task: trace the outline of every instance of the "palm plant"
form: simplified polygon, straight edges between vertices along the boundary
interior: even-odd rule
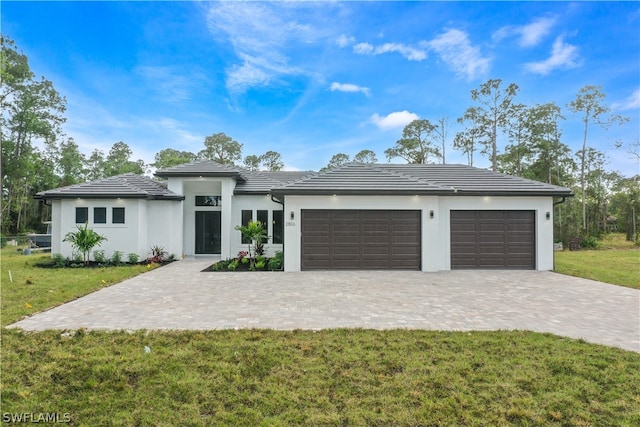
[[[89,261],[89,255],[92,249],[97,246],[100,246],[102,242],[107,240],[107,238],[99,234],[92,229],[88,228],[88,222],[85,222],[84,227],[80,226],[77,226],[78,230],[74,232],[67,233],[63,241],[70,243],[74,249],[83,254],[83,260],[85,265],[87,265]]]
[[[262,223],[258,221],[251,221],[245,226],[236,226],[235,229],[241,232],[244,237],[249,241],[248,252],[250,260],[250,266],[252,270],[255,269],[255,263],[256,255],[262,255],[264,252],[264,242],[268,240],[269,237],[266,232]]]

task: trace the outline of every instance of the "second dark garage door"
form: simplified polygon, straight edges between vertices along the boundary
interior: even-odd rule
[[[502,269],[535,269],[535,211],[472,211],[452,210],[450,216],[451,256],[451,269],[471,268]]]
[[[302,270],[323,269],[420,269],[421,240],[420,211],[378,210],[302,210],[301,215],[301,266]]]

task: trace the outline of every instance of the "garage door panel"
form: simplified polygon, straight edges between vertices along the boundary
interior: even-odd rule
[[[498,268],[535,269],[535,211],[479,211],[450,211],[451,263],[452,268]]]
[[[302,210],[301,215],[302,236],[301,243],[302,269],[389,269],[393,268],[412,269],[419,269],[421,259],[420,220],[420,211],[351,210]],[[309,256],[314,254],[318,245],[326,247],[323,253],[324,259],[314,258],[310,261]],[[307,219],[313,217],[313,222]]]

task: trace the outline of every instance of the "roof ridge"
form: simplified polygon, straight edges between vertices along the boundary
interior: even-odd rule
[[[125,177],[128,177],[144,179],[145,177],[141,175],[132,174],[126,173],[128,174],[123,174],[115,176],[114,178],[116,178],[126,186],[133,190],[136,190],[144,193],[145,194],[150,195],[150,192],[147,190],[126,179]]]
[[[385,173],[396,175],[404,177],[410,178],[417,182],[426,184],[436,186],[443,190],[447,190],[450,191],[451,189],[450,187],[446,187],[434,181],[429,180],[418,177],[409,174],[398,172],[400,171],[384,168],[384,165],[380,165],[383,167],[377,167],[376,170],[379,170]],[[401,166],[406,166],[405,164]]]

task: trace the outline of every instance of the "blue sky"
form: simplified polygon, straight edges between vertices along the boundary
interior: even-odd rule
[[[555,102],[564,109],[563,141],[575,150],[582,146],[582,123],[564,107],[584,85],[601,85],[614,112],[630,117],[630,123],[605,132],[593,127],[589,144],[607,154],[610,168],[628,175],[638,173],[638,163],[623,149],[613,149],[616,141],[630,144],[639,140],[640,76],[640,2],[305,2],[1,2],[2,33],[14,39],[28,57],[33,72],[50,80],[67,101],[65,132],[88,154],[96,148],[106,151],[120,139],[133,149],[135,157],[152,163],[155,153],[166,147],[198,152],[206,135],[223,132],[243,144],[243,155],[280,151],[288,169],[320,169],[337,152],[353,155],[364,148],[376,151],[379,161],[385,162],[384,150],[393,145],[411,119],[448,117],[453,124],[449,141],[459,129],[454,120],[473,104],[469,92],[492,77],[520,85],[519,101],[528,104]],[[464,163],[465,157],[448,147],[446,161]],[[488,167],[488,160],[479,160],[476,166]]]

